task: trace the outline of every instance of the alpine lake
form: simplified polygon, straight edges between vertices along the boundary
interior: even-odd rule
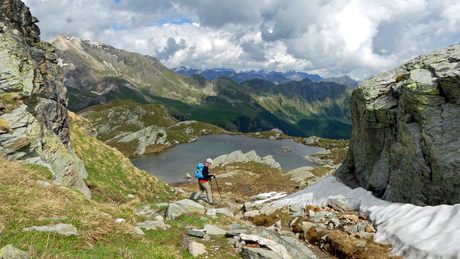
[[[271,154],[280,165],[283,171],[289,171],[300,167],[309,166],[319,166],[308,161],[303,157],[326,149],[323,148],[307,146],[293,141],[292,139],[285,139],[275,140],[249,137],[242,135],[214,134],[216,135],[210,135],[200,136],[196,142],[177,145],[158,154],[145,156],[131,160],[134,166],[159,179],[169,184],[183,182],[187,182],[186,175],[187,173],[191,175],[193,180],[195,170],[198,163],[203,162],[208,158],[214,159],[221,155],[229,154],[234,151],[240,150],[244,153],[254,150],[260,158]],[[288,147],[292,150],[288,153],[282,148]]]

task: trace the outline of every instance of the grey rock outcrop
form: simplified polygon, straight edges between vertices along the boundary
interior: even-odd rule
[[[213,165],[209,168],[213,168],[219,166],[224,166],[228,164],[235,163],[245,163],[251,161],[260,163],[265,164],[271,167],[276,169],[281,170],[281,167],[279,163],[270,155],[268,155],[262,158],[258,156],[254,150],[250,151],[245,154],[243,154],[241,150],[237,150],[227,155],[222,155],[218,157],[213,160]]]
[[[460,202],[460,155],[460,43],[413,59],[397,68],[368,78],[361,83],[353,92],[350,104],[353,123],[353,129],[348,152],[342,165],[334,175],[351,187],[362,187],[373,192],[375,196],[394,202],[402,202],[420,205],[455,204]]]
[[[45,42],[41,42],[39,37],[40,31],[36,24],[38,20],[32,16],[28,8],[21,1],[5,0],[0,0],[0,69],[0,125],[7,125],[0,130],[0,156],[6,157],[10,160],[16,160],[27,163],[38,164],[45,166],[52,172],[56,184],[75,189],[80,191],[88,197],[91,197],[91,193],[83,180],[87,175],[83,162],[76,156],[71,144],[69,133],[69,118],[67,109],[68,99],[68,93],[63,83],[63,75],[57,61],[54,47]]]
[[[307,167],[302,167],[295,169],[291,170],[284,174],[290,176],[290,181],[296,182],[299,183],[305,183],[309,181],[313,181],[317,179],[319,177],[316,177],[312,172],[311,174],[311,170],[313,170],[313,167],[305,166]]]
[[[195,202],[191,200],[181,200],[174,203],[169,204],[167,208],[166,215],[166,219],[173,219],[177,217],[186,213],[196,212],[202,214],[206,213],[205,212],[204,207],[198,203]]]
[[[170,145],[170,143],[166,141],[167,135],[166,130],[163,128],[155,125],[147,127],[126,136],[117,142],[130,142],[137,139],[138,141],[138,147],[134,154],[139,156],[144,154],[147,146],[157,144]]]

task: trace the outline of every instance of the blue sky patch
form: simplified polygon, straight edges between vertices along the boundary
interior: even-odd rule
[[[114,0],[115,3],[118,4],[122,1],[120,0]]]
[[[113,23],[111,27],[116,31],[126,30],[130,29],[126,26],[120,25],[116,23]]]
[[[173,19],[169,17],[166,17],[156,22],[147,25],[150,26],[162,26],[165,24],[175,24],[180,25],[186,23],[192,24],[193,22],[192,20],[185,18],[181,17],[180,16],[178,20]]]

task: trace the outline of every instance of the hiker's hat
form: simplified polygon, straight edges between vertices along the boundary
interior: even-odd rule
[[[205,160],[207,161],[205,162],[212,164],[213,164],[213,160],[210,158],[209,158]]]

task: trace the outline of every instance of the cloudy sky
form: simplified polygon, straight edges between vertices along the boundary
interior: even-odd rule
[[[71,35],[87,40],[104,42],[118,48],[153,56],[159,59],[168,67],[186,66],[199,69],[225,67],[237,70],[269,70],[282,71],[293,70],[319,74],[324,77],[348,75],[360,80],[375,73],[394,68],[413,57],[460,42],[460,1],[456,0],[23,0],[30,8],[33,15],[38,18],[43,40],[49,40],[58,35]]]

